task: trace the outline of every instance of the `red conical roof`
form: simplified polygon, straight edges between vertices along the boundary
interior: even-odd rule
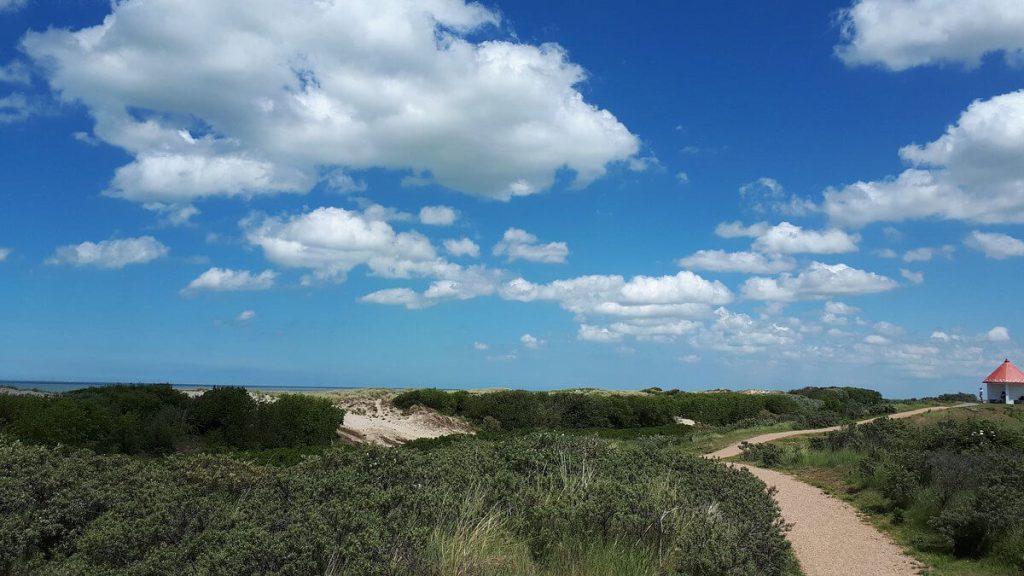
[[[1024,373],[1014,365],[1007,359],[1004,363],[985,379],[983,383],[998,384],[1008,383],[1011,384],[1024,384]]]

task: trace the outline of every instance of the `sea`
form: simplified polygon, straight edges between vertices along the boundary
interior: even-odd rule
[[[51,393],[60,393],[92,387],[107,386],[126,383],[102,382],[77,382],[55,381],[16,381],[0,380],[0,388],[5,387]],[[279,386],[242,386],[249,390],[268,392],[284,391],[289,392],[321,392],[333,390],[352,389],[357,389],[360,387],[350,386],[326,386],[314,387],[292,386],[287,387]],[[217,386],[215,385],[177,384],[171,383],[173,388],[181,390],[208,390]]]

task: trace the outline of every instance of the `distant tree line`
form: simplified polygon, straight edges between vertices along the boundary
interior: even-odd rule
[[[392,400],[396,406],[405,410],[417,405],[431,408],[445,414],[461,416],[486,429],[516,430],[537,429],[629,428],[672,425],[677,417],[689,418],[701,423],[714,426],[732,425],[755,420],[794,421],[803,426],[831,425],[857,418],[888,413],[894,410],[877,391],[855,388],[805,388],[788,393],[749,394],[730,392],[691,393],[653,389],[637,394],[609,394],[573,391],[557,392],[536,392],[516,390],[479,393],[433,389],[419,389],[403,392]]]
[[[327,400],[306,395],[282,394],[271,402],[255,401],[243,387],[218,387],[192,398],[168,385],[116,385],[89,388],[52,396],[0,396],[0,432],[28,442],[88,448],[96,452],[150,455],[161,455],[175,452],[212,449],[261,450],[330,444],[336,437],[337,427],[343,422],[344,412]]]

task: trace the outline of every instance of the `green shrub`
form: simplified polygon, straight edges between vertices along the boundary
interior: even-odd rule
[[[750,461],[755,462],[767,467],[774,467],[782,464],[785,453],[785,449],[779,445],[768,443],[753,444],[746,442],[742,442],[739,446],[743,454],[744,459]]]
[[[838,454],[844,451],[854,451],[862,457],[854,468],[860,488],[875,489],[878,500],[871,508],[892,515],[893,520],[908,522],[917,529],[915,539],[921,548],[968,558],[992,557],[1017,570],[1021,558],[1013,549],[1021,543],[1024,530],[1024,474],[1024,438],[1018,426],[971,418],[952,418],[921,426],[904,421],[883,418],[864,425],[850,426],[811,440],[809,449],[819,453]]]
[[[729,392],[701,393],[683,393],[676,390],[662,393],[650,391],[644,394],[600,394],[585,392],[548,392],[506,391],[472,394],[463,391],[449,392],[436,389],[420,389],[403,392],[393,399],[394,405],[405,410],[419,404],[445,414],[463,416],[481,426],[487,417],[497,421],[504,430],[548,428],[552,429],[627,428],[664,426],[673,423],[675,417],[685,417],[710,426],[727,426],[743,422],[793,420],[819,412],[821,402],[806,397],[783,394],[745,394]],[[840,421],[843,417],[830,415],[828,422]]]
[[[247,449],[294,448],[332,443],[345,414],[326,400],[302,395],[283,395],[271,402],[256,402],[245,389],[236,387],[215,388],[195,398],[191,398],[167,385],[118,385],[83,389],[60,395],[48,396],[0,396],[0,431],[28,442],[53,445],[60,444],[91,449],[97,452],[143,455],[160,455],[200,449]]]
[[[777,507],[761,482],[747,472],[686,454],[666,439],[644,439],[626,443],[579,436],[533,434],[495,441],[467,438],[428,450],[366,447],[327,450],[286,469],[259,466],[223,456],[194,455],[147,459],[27,445],[0,436],[0,573],[150,574],[154,573],[395,575],[436,574],[453,565],[482,572],[505,565],[507,574],[567,574],[582,566],[591,574],[650,574],[653,566],[664,572],[723,576],[735,574],[783,575],[789,553]]]

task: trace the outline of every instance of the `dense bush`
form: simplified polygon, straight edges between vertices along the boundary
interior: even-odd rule
[[[97,452],[158,455],[204,448],[245,449],[269,449],[331,444],[345,414],[326,400],[310,396],[282,395],[273,401],[257,402],[242,388],[229,387],[213,389],[196,398],[191,398],[167,385],[118,385],[90,388],[52,396],[0,396],[0,431],[29,442],[47,444],[60,444],[91,449]]]
[[[978,398],[974,394],[959,392],[961,393],[951,393],[941,394],[936,397],[937,400],[943,402],[977,402]]]
[[[891,403],[884,400],[879,392],[867,389],[851,387],[808,387],[790,391],[791,396],[811,399],[818,404],[817,409],[801,411],[796,420],[799,426],[806,428],[820,428],[834,426],[846,422],[894,413],[896,409]]]
[[[628,428],[670,425],[676,417],[686,417],[708,425],[724,425],[764,416],[795,415],[807,406],[802,401],[786,394],[747,394],[727,392],[694,393],[605,394],[581,392],[549,392],[503,391],[476,394],[463,391],[448,392],[435,389],[418,389],[401,393],[392,400],[399,408],[409,408],[415,405],[427,406],[445,414],[463,416],[478,424],[492,420],[506,430],[544,428],[565,429],[596,428]]]
[[[922,533],[933,535],[934,541],[929,547],[960,557],[994,557],[1024,570],[1024,557],[1019,550],[1024,530],[1024,438],[1019,427],[982,419],[951,419],[923,426],[897,420],[881,419],[868,424],[848,427],[812,441],[809,448],[819,452],[853,451],[860,456],[854,479],[858,490],[874,489],[885,499],[885,509],[897,520],[910,523]]]
[[[0,574],[332,574],[336,575],[509,574],[561,574],[587,563],[605,565],[603,573],[629,574],[776,575],[784,573],[788,552],[775,503],[762,484],[749,473],[685,454],[666,438],[616,442],[587,437],[536,434],[493,441],[468,438],[426,451],[407,448],[330,450],[287,469],[263,467],[219,456],[197,455],[150,459],[96,455],[88,451],[31,446],[0,436]],[[624,564],[648,566],[649,570],[625,570]]]
[[[743,454],[744,459],[756,462],[762,465],[770,467],[777,466],[782,463],[784,455],[784,449],[777,445],[769,443],[761,443],[753,444],[746,442],[741,442],[739,447]]]

